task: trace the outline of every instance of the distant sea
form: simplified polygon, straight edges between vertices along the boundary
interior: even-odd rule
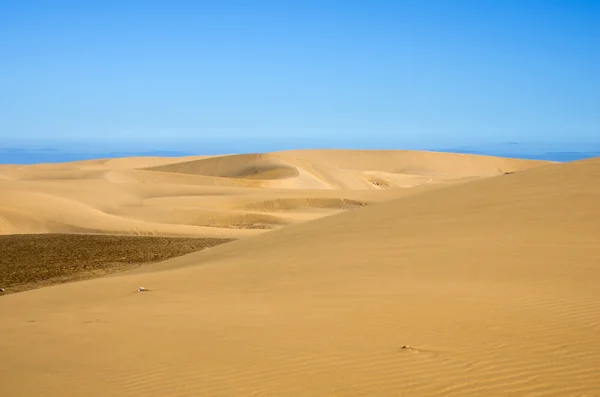
[[[244,153],[244,151],[221,152],[214,150],[200,152],[169,150],[125,151],[79,150],[73,149],[0,147],[0,164],[22,164],[55,163],[107,158],[115,158],[145,156],[178,157],[197,155],[213,155],[225,153]],[[600,149],[588,151],[548,151],[534,150],[512,143],[506,144],[491,145],[486,147],[473,148],[465,147],[440,149],[433,148],[424,150],[496,156],[504,157],[567,162],[600,156]]]
[[[486,155],[511,158],[515,158],[561,162],[567,162],[581,160],[600,156],[600,151],[582,152],[547,152],[526,154],[528,153],[521,154],[494,152],[484,152],[464,150],[450,150],[450,152],[458,153]]]
[[[0,164],[23,164],[56,163],[109,158],[116,158],[146,156],[173,157],[178,157],[194,155],[194,153],[179,151],[163,151],[117,152],[109,151],[105,152],[101,151],[96,152],[84,151],[79,152],[77,151],[54,149],[37,149],[15,148],[0,148]]]

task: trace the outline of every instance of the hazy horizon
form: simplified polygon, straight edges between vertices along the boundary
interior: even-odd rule
[[[482,145],[429,146],[393,147],[386,146],[358,147],[328,146],[316,147],[265,145],[246,145],[242,143],[227,145],[221,143],[215,144],[199,144],[187,146],[169,145],[165,147],[158,145],[147,145],[140,148],[130,145],[98,146],[64,142],[60,143],[47,143],[12,145],[0,145],[0,164],[30,164],[64,162],[96,159],[103,158],[121,158],[126,157],[149,156],[177,157],[199,155],[221,155],[273,152],[289,150],[324,149],[375,150],[418,150],[450,152],[538,160],[565,162],[600,156],[600,144],[586,143],[579,144],[510,142]]]

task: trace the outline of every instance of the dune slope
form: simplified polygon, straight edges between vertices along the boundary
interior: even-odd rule
[[[0,390],[4,395],[51,396],[163,396],[484,396],[592,396],[600,394],[600,288],[600,227],[600,159],[550,166],[459,184],[288,227],[158,264],[144,272],[48,288],[0,298],[0,327]],[[139,284],[153,289],[146,293],[133,293]]]

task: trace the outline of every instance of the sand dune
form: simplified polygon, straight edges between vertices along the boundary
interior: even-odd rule
[[[29,233],[79,233],[84,232],[147,235],[170,235],[237,238],[257,234],[260,230],[322,217],[342,210],[409,194],[408,188],[459,182],[466,178],[481,177],[539,166],[546,163],[502,158],[421,152],[299,151],[264,154],[169,158],[147,157],[124,159],[102,159],[67,163],[26,166],[0,166],[0,234]],[[296,217],[289,211],[305,213]],[[275,212],[271,216],[265,217],[264,212]]]
[[[278,160],[277,156],[265,154],[244,154],[240,155],[235,155],[215,157],[187,162],[183,162],[155,167],[150,169],[170,172],[183,173],[232,178],[258,179],[260,180],[281,179],[295,177],[299,175],[298,170],[294,167]]]
[[[369,189],[369,193],[331,189],[336,177],[340,185],[349,181],[324,173],[323,180],[331,188],[310,190],[310,198],[321,192],[352,195],[387,194],[384,199],[372,199],[372,205],[289,226],[146,267],[129,274],[41,289],[0,298],[0,353],[0,393],[15,396],[449,396],[600,396],[600,245],[600,184],[600,159],[527,168],[527,163],[485,159],[479,175],[474,164],[477,158],[455,156],[467,163],[454,165],[450,156],[442,155],[433,166],[417,162],[396,166],[375,155],[362,163],[351,161],[352,152],[336,157],[327,152],[291,153],[287,165],[297,160],[316,163],[309,172],[334,169],[369,171],[430,174],[439,184],[434,189],[422,184],[409,189]],[[308,193],[299,189],[228,188],[226,197],[259,194],[291,198]],[[393,190],[414,192],[404,197],[393,199]],[[134,293],[139,285],[152,289],[148,292]],[[444,179],[454,171],[459,179]]]

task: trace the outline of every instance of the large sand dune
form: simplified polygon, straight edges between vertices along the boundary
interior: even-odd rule
[[[171,235],[238,238],[256,234],[261,230],[320,217],[347,208],[349,203],[364,205],[409,193],[406,189],[392,189],[381,193],[382,188],[405,187],[452,182],[469,177],[481,177],[539,166],[544,162],[427,152],[300,151],[266,154],[179,158],[162,158],[148,157],[124,159],[94,160],[69,163],[26,166],[0,166],[0,234],[31,233],[80,233],[85,232],[145,235]],[[296,216],[290,211],[302,213]],[[270,215],[265,212],[279,212]]]
[[[128,215],[140,225],[166,225],[167,214],[152,209],[174,207],[181,218],[191,218],[190,208],[215,206],[223,216],[248,212],[250,203],[259,207],[261,214],[288,219],[292,225],[142,268],[125,275],[44,288],[0,298],[0,393],[12,396],[557,396],[600,396],[600,204],[600,159],[564,164],[546,164],[467,156],[423,153],[381,153],[355,157],[352,152],[322,152],[277,153],[277,162],[298,169],[297,175],[259,180],[271,187],[218,185],[144,184],[133,182],[82,181],[83,186],[121,186],[111,207],[93,194],[62,189],[59,195],[124,220]],[[185,159],[180,166],[151,164],[150,172],[245,181],[244,167],[211,165],[203,159]],[[308,206],[310,215],[293,220],[298,207],[293,200],[335,200],[374,204],[340,213],[329,205]],[[431,178],[408,189],[382,189],[382,184],[353,189],[375,171],[391,187],[401,185],[388,174]],[[7,169],[9,187],[20,194],[41,194],[52,187],[15,178],[15,169]],[[293,183],[282,186],[276,184],[303,176],[321,182],[321,188],[301,189]],[[19,226],[18,214],[35,215],[29,206],[6,222]],[[136,207],[139,213],[114,214],[116,208]],[[289,200],[276,209],[273,200]],[[134,293],[138,286],[149,288],[148,292]],[[259,159],[272,165],[274,156]],[[210,168],[215,176],[201,174]],[[142,197],[144,204],[131,205]]]

